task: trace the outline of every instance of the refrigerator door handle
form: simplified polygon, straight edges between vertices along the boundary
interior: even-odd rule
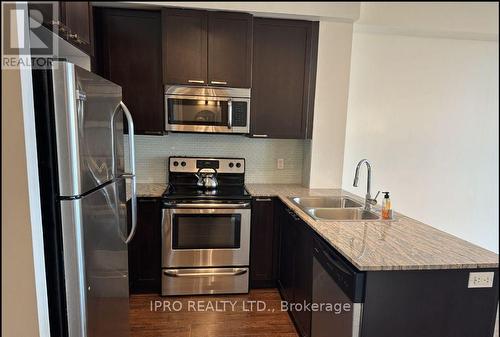
[[[120,105],[122,109],[127,120],[128,127],[129,143],[128,141],[129,149],[129,161],[130,173],[124,173],[123,177],[131,180],[131,207],[132,227],[129,236],[126,238],[125,243],[128,244],[133,238],[136,232],[137,226],[137,206],[136,183],[135,156],[135,149],[134,126],[133,119],[130,112],[124,103],[121,100]],[[113,154],[113,163],[114,161],[114,152]]]

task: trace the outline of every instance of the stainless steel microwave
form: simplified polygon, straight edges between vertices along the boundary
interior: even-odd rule
[[[166,85],[165,89],[166,131],[183,132],[228,133],[248,134],[250,129],[250,89],[236,88],[206,87],[183,86],[177,85]]]

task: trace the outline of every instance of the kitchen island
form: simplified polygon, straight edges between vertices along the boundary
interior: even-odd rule
[[[275,276],[282,297],[285,301],[295,303],[311,303],[326,301],[347,302],[355,308],[351,316],[327,315],[294,310],[289,312],[301,336],[316,336],[318,331],[341,331],[338,336],[385,337],[491,337],[494,333],[498,301],[498,255],[478,246],[396,212],[390,221],[367,220],[353,221],[327,221],[315,220],[293,202],[289,197],[332,196],[346,196],[363,204],[363,199],[340,189],[310,189],[297,185],[265,184],[248,184],[247,189],[255,199],[255,212],[266,208],[261,203],[273,202],[275,206],[271,221],[266,223],[276,225],[274,243],[278,246],[272,255],[277,256],[278,266]],[[331,250],[331,259],[323,266],[334,271],[330,275],[320,268],[316,258],[321,250]],[[266,218],[261,214],[255,214],[259,221],[252,224],[255,238],[263,231],[261,220]],[[481,273],[487,273],[491,285],[476,284],[476,277],[485,275]],[[261,238],[255,239],[253,249],[262,254]],[[259,269],[255,262],[251,269]]]

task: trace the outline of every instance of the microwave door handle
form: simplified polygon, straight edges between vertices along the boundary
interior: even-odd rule
[[[231,99],[228,99],[227,103],[228,105],[228,129],[231,129],[232,127],[232,103]]]
[[[137,228],[137,204],[136,181],[135,154],[134,123],[130,112],[124,103],[120,102],[121,107],[127,120],[129,139],[129,159],[130,173],[124,173],[123,177],[131,179],[131,217],[132,227],[129,235],[125,241],[126,244],[130,243],[135,235]]]

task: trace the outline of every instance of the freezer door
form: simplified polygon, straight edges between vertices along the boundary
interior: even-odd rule
[[[123,114],[119,104],[121,100],[122,92],[121,87],[96,75],[70,63],[57,61],[53,65],[52,74],[54,102],[54,108],[58,164],[60,196],[76,196],[81,195],[121,175],[124,167],[123,144]]]
[[[127,220],[125,182],[123,178],[111,183],[77,200],[65,200],[61,202],[65,280],[69,337],[102,337],[109,336],[122,337],[129,336],[128,315],[128,265],[127,246],[124,242],[127,235]]]

